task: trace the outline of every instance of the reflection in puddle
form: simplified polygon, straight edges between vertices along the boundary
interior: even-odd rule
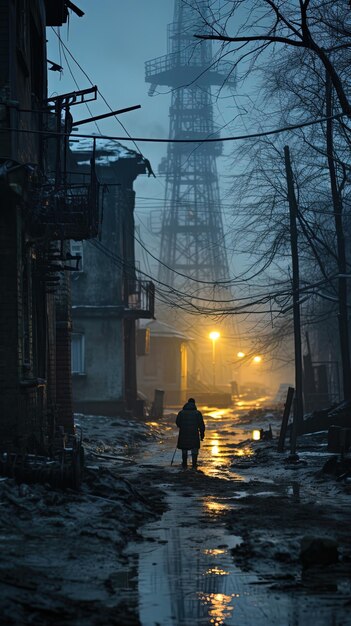
[[[216,626],[221,626],[225,624],[225,622],[232,612],[234,607],[231,605],[232,599],[239,596],[239,594],[233,594],[229,595],[220,593],[199,593],[199,599],[207,608],[210,619],[210,623]]]
[[[236,402],[236,407],[240,408],[238,409],[243,409],[243,408],[247,409],[250,407],[259,407],[263,404],[269,399],[268,396],[263,396],[261,397],[256,399],[255,401],[251,400],[240,400]]]
[[[216,526],[215,532],[206,527],[201,527],[201,549],[199,549],[199,534],[198,521],[203,510],[202,498],[193,497],[191,503],[191,507],[175,494],[169,496],[170,509],[164,513],[162,519],[147,526],[144,530],[144,537],[159,540],[136,545],[133,551],[137,552],[139,557],[138,591],[139,599],[139,616],[142,626],[153,626],[157,623],[163,626],[190,626],[214,624],[221,626],[226,624],[232,610],[232,601],[237,590],[232,588],[235,583],[236,570],[230,550],[239,544],[241,539],[233,535],[228,535],[223,527]]]
[[[205,509],[209,512],[212,513],[220,513],[223,511],[228,510],[232,507],[228,504],[223,503],[210,499],[205,499],[203,504]]]
[[[204,413],[204,418],[209,417],[211,417],[215,419],[220,419],[226,415],[228,414],[228,409],[214,409],[207,412],[206,410]]]
[[[211,447],[211,454],[214,456],[218,456],[219,454],[219,443],[218,439],[215,439],[210,442]]]
[[[236,449],[233,450],[232,454],[235,456],[243,457],[245,456],[249,457],[254,455],[254,451],[248,446],[245,447]]]
[[[187,498],[179,497],[172,480],[168,483],[167,472],[163,486],[168,493],[169,508],[158,521],[143,527],[143,535],[146,541],[135,544],[131,549],[138,559],[137,585],[138,589],[139,619],[142,626],[253,626],[310,626],[312,614],[314,626],[329,626],[333,624],[345,624],[345,596],[339,598],[319,595],[290,592],[270,591],[260,579],[248,572],[243,572],[235,565],[231,550],[241,542],[240,537],[225,533],[220,516],[221,512],[235,505],[235,500],[252,494],[252,490],[247,492],[235,491],[235,481],[249,481],[249,476],[234,472],[230,467],[230,455],[237,453],[244,458],[252,454],[249,446],[234,448],[239,442],[249,439],[248,428],[241,428],[233,412],[227,411],[209,411],[206,423],[206,438],[200,452],[200,464],[202,475],[232,481],[233,488],[226,502],[216,490],[217,482],[213,483],[205,499],[198,497],[196,487],[197,474],[191,472],[181,473],[182,483],[189,479],[193,495]],[[146,447],[137,449],[135,459],[152,462],[151,467],[170,467],[176,441],[177,433],[174,427],[170,434],[165,432],[163,446],[153,442]],[[172,476],[180,471],[180,452],[176,451],[175,461],[170,471]],[[266,478],[267,491],[259,493],[263,497],[273,494],[274,481]],[[299,484],[290,482],[289,497],[299,497]],[[231,428],[235,422],[235,433]],[[219,433],[219,417],[221,429]]]
[[[230,572],[224,570],[218,567],[214,567],[209,569],[204,573],[207,575],[225,576],[229,575]]]

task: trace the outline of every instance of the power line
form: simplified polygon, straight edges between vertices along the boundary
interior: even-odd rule
[[[219,281],[206,281],[198,279],[192,277],[182,273],[172,268],[150,252],[142,242],[134,234],[134,238],[139,244],[152,258],[175,274],[192,281],[198,283],[215,286],[220,285],[228,285],[232,284],[233,280]]]
[[[74,56],[69,49],[64,43],[59,33],[55,31],[55,30],[52,26],[51,28],[54,33],[58,38],[61,44],[84,75],[92,86],[94,86],[94,84],[89,76]],[[134,144],[138,152],[138,153],[142,154],[139,148],[136,143],[132,138],[130,134],[126,128],[120,120],[116,115],[114,115],[115,119],[126,133],[130,139]],[[112,108],[104,96],[98,88],[98,92],[102,99],[111,112],[113,112]]]
[[[35,134],[49,134],[52,136],[58,135],[84,139],[89,138],[99,140],[124,141],[140,142],[153,143],[187,143],[192,144],[196,143],[200,144],[207,143],[234,141],[258,138],[289,131],[308,126],[325,122],[332,119],[339,119],[347,114],[340,113],[333,116],[325,117],[303,122],[299,124],[284,127],[277,129],[244,135],[239,135],[227,137],[185,139],[144,137],[120,136],[103,135],[97,136],[93,134],[61,133],[45,131],[10,128],[1,128],[0,132],[25,132]],[[141,153],[138,147],[140,155]]]
[[[79,92],[80,88],[79,85],[76,79],[72,70],[65,52],[65,48],[62,48],[62,52],[69,71],[76,87]],[[89,105],[86,101],[85,105],[90,115],[90,117],[93,117],[93,114]],[[95,126],[100,135],[101,135],[101,131],[96,121],[94,121]],[[60,37],[59,36],[59,42],[63,47],[63,43]],[[54,31],[55,33],[56,35],[56,31]]]
[[[146,277],[159,285],[158,290],[159,299],[163,302],[175,308],[179,308],[190,313],[194,313],[213,316],[244,314],[257,314],[276,313],[281,316],[283,309],[256,310],[252,311],[251,308],[258,305],[264,305],[271,301],[276,302],[278,297],[284,297],[289,298],[291,295],[291,289],[262,294],[255,297],[234,298],[233,301],[242,302],[239,306],[233,307],[214,309],[209,307],[199,306],[188,300],[199,300],[203,302],[214,302],[213,299],[202,298],[182,292],[173,287],[162,282],[143,271],[137,269],[131,264],[127,262],[107,248],[104,244],[97,240],[88,240],[88,243],[96,248],[107,257],[121,269],[125,269],[133,273],[133,278],[135,272]],[[336,274],[325,279],[309,285],[300,288],[299,294],[320,295],[312,290],[331,282],[339,276]],[[230,300],[217,302],[220,304],[230,303]],[[176,297],[176,300],[171,300],[170,297]]]

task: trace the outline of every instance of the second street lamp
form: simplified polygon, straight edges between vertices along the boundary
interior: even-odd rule
[[[213,390],[215,390],[216,382],[216,372],[215,351],[215,344],[219,337],[220,337],[220,333],[217,331],[214,331],[210,332],[209,337],[211,339],[212,343],[212,359],[213,379]]]

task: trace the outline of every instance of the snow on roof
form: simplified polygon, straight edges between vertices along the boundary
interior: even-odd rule
[[[107,165],[122,159],[126,159],[139,157],[142,161],[142,156],[136,152],[124,146],[116,141],[105,139],[99,139],[99,135],[96,135],[96,164],[101,165]],[[82,138],[77,142],[75,141],[70,144],[70,148],[73,152],[86,153],[90,158],[93,148],[93,139],[87,138]],[[83,164],[87,161],[84,160],[79,163]]]

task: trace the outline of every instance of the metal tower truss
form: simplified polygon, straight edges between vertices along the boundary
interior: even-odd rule
[[[162,217],[160,259],[159,279],[172,286],[188,286],[187,281],[172,271],[201,280],[215,282],[228,279],[229,273],[224,239],[216,159],[221,153],[222,144],[218,143],[200,143],[190,144],[177,143],[168,144],[167,157],[161,161],[160,172],[165,175],[166,186],[165,197],[165,210]],[[170,138],[185,139],[204,139],[219,136],[219,129],[214,125],[211,85],[234,84],[234,79],[230,77],[231,64],[223,61],[213,62],[212,42],[208,40],[198,41],[194,39],[194,33],[204,30],[200,23],[199,12],[180,0],[175,0],[174,13],[174,22],[168,26],[168,54],[146,63],[146,81],[151,83],[150,94],[154,93],[157,85],[166,85],[172,88],[172,95],[170,111]],[[206,1],[198,0],[196,6],[206,18]]]

